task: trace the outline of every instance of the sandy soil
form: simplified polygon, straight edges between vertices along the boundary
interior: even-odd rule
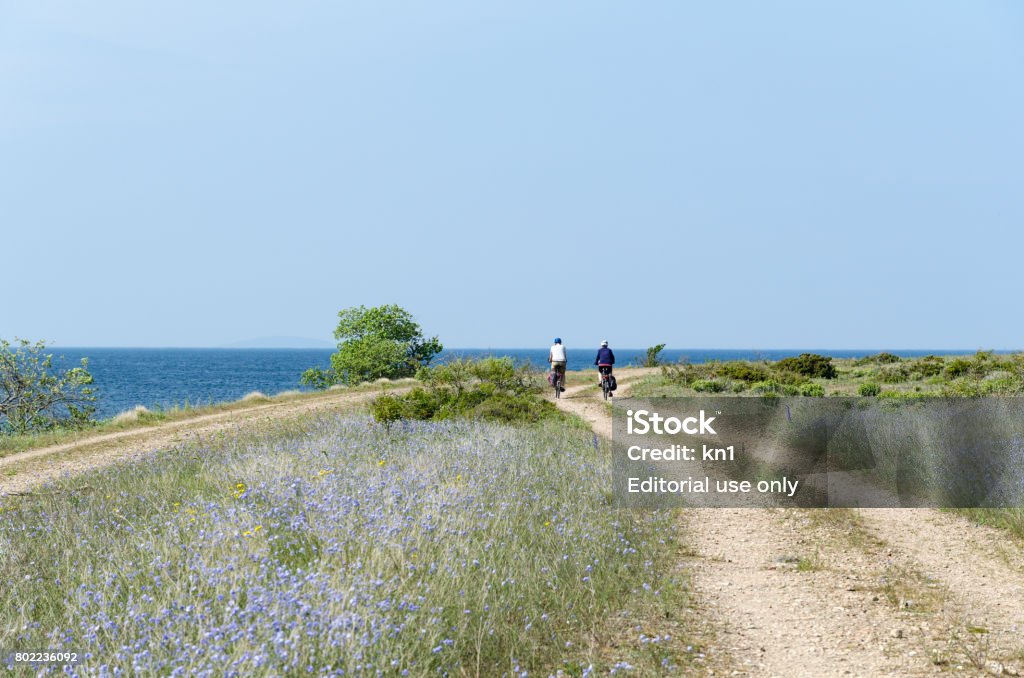
[[[710,660],[707,671],[745,676],[836,676],[1019,675],[1024,669],[1024,549],[1003,532],[976,526],[957,516],[926,509],[815,510],[702,508],[683,511],[681,530],[693,553],[682,565],[689,569],[700,610],[718,631],[707,649]],[[611,415],[592,386],[569,388],[556,404],[585,418],[599,435],[611,438]],[[626,395],[639,374],[619,371],[619,396]]]

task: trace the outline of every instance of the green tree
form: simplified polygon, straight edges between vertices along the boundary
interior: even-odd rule
[[[658,367],[661,363],[660,358],[660,354],[667,344],[661,343],[646,349],[646,355],[642,367]]]
[[[415,375],[418,369],[427,365],[444,348],[437,337],[425,338],[419,325],[407,311],[396,305],[384,305],[370,308],[363,306],[348,308],[339,312],[339,321],[334,333],[339,349],[330,357],[331,369],[311,368],[302,375],[301,383],[324,389],[333,384],[355,384],[380,378],[401,378]]]
[[[18,338],[13,345],[5,340],[0,340],[0,430],[17,433],[49,429],[61,425],[78,427],[89,423],[94,412],[95,392],[91,386],[93,378],[87,369],[87,359],[82,359],[80,366],[64,369],[53,368],[53,355],[45,352],[46,344],[41,341],[34,343]]]

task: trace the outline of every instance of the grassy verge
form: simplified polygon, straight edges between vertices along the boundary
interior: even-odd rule
[[[1012,508],[1008,509],[956,509],[952,512],[963,516],[979,524],[1006,530],[1012,534],[1018,539],[1024,541],[1024,508]]]
[[[670,365],[634,384],[631,394],[638,397],[680,397],[711,394],[745,396],[759,396],[768,393],[783,395],[853,396],[864,395],[899,399],[931,396],[950,397],[1019,397],[1024,395],[1024,354],[997,354],[987,351],[980,351],[972,355],[901,358],[885,353],[859,359],[833,359],[829,361],[834,369],[829,378],[795,372],[780,361],[736,361]],[[1018,538],[1024,539],[1024,508],[1003,508],[999,509],[958,509],[954,512],[978,523],[1006,530]]]
[[[200,405],[185,403],[166,408],[130,411],[96,423],[86,428],[76,429],[57,429],[35,433],[14,435],[0,435],[0,458],[31,449],[81,441],[100,434],[135,430],[158,424],[181,421],[204,415],[241,411],[273,403],[312,401],[334,397],[336,392],[315,391],[311,392],[288,391],[278,395],[268,396],[255,392],[237,401]],[[378,390],[392,386],[406,386],[414,380],[404,380],[372,383],[344,389],[343,393],[355,393]]]
[[[633,387],[632,394],[638,397],[687,396],[698,394],[761,395],[768,393],[791,396],[843,396],[874,395],[899,398],[931,395],[976,397],[990,395],[1013,396],[1024,395],[1024,354],[996,354],[984,350],[972,355],[901,358],[884,353],[859,359],[828,359],[819,363],[803,364],[785,361],[714,361],[698,364],[681,363],[663,366],[660,372],[639,380]]]
[[[280,675],[327,669],[351,673],[491,675],[562,671],[571,676],[631,665],[648,675],[678,667],[685,630],[670,614],[685,596],[685,581],[669,571],[675,548],[673,514],[620,512],[610,505],[608,455],[587,428],[553,421],[526,428],[460,421],[395,423],[389,430],[363,417],[319,417],[279,424],[273,433],[241,433],[62,481],[30,496],[0,499],[0,574],[6,586],[0,601],[0,648],[72,648],[86,652],[83,670],[195,674]]]

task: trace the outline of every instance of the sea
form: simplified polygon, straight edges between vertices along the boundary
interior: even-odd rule
[[[85,356],[98,393],[96,418],[108,418],[139,405],[152,409],[205,405],[236,400],[256,390],[270,396],[289,390],[306,390],[298,384],[301,373],[312,366],[327,368],[332,349],[230,349],[208,348],[50,348],[61,364],[75,364]],[[807,352],[828,355],[838,358],[854,358],[879,353],[877,349],[849,350],[805,349],[778,350],[696,349],[666,349],[659,355],[662,361],[700,363],[712,360],[775,360]],[[544,348],[467,348],[446,350],[437,359],[443,361],[458,357],[508,356],[519,362],[545,368],[548,349]],[[569,348],[567,354],[569,370],[592,369],[596,349]],[[618,366],[634,365],[645,357],[646,349],[620,349],[614,347]],[[967,350],[904,350],[891,352],[904,357],[973,353]]]

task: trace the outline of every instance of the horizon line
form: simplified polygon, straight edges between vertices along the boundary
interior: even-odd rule
[[[1022,348],[970,348],[908,347],[890,348],[868,347],[816,347],[812,346],[796,347],[679,347],[665,346],[663,350],[722,351],[842,351],[915,351],[967,352],[990,351],[1001,353],[1022,352]],[[122,349],[145,350],[165,350],[182,349],[247,351],[270,350],[306,350],[313,351],[336,350],[337,346],[272,346],[254,347],[187,345],[163,345],[157,346],[48,344],[46,348],[77,349]],[[548,346],[497,346],[493,347],[475,346],[445,347],[442,351],[461,351],[542,350]],[[611,346],[620,350],[646,350],[651,347]],[[575,347],[576,351],[590,347]],[[570,351],[574,348],[567,346]]]

